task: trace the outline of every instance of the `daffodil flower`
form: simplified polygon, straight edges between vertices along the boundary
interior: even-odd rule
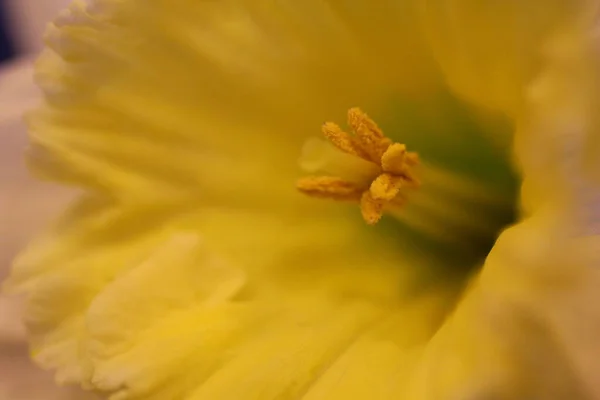
[[[567,0],[96,0],[89,5],[77,0],[47,29],[47,47],[37,67],[37,80],[45,94],[44,103],[28,117],[31,143],[28,158],[33,171],[45,178],[82,189],[80,200],[17,259],[6,288],[28,294],[27,320],[34,359],[43,367],[56,370],[59,383],[78,383],[113,400],[454,399],[585,399],[600,395],[598,286],[600,282],[598,161],[598,58],[595,25],[595,1]]]

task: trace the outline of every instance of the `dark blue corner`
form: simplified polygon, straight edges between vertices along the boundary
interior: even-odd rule
[[[8,26],[9,26],[8,21],[7,8],[5,0],[0,0],[0,62],[5,61],[14,57],[16,53],[14,43],[10,36]]]

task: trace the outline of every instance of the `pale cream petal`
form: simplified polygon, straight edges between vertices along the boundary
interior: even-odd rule
[[[33,356],[44,368],[57,368],[59,381],[72,382],[82,380],[82,369],[86,368],[85,356],[81,352],[81,343],[85,326],[82,315],[98,291],[124,269],[139,261],[147,251],[145,246],[153,246],[157,243],[156,230],[152,229],[160,220],[159,213],[154,213],[152,220],[145,218],[149,214],[139,211],[126,212],[105,199],[86,199],[74,207],[71,213],[61,220],[16,260],[11,275],[4,285],[9,291],[29,293],[25,311],[26,321],[30,334]]]
[[[516,159],[525,176],[522,196],[524,212],[529,213],[548,202],[558,202],[569,203],[571,208],[580,206],[578,197],[590,191],[589,187],[598,186],[600,169],[597,163],[599,148],[597,144],[599,136],[597,110],[600,79],[596,76],[600,62],[597,34],[573,28],[568,30],[562,30],[547,41],[544,51],[545,66],[527,87],[526,98],[527,102],[522,117],[517,120],[515,147]]]
[[[600,382],[598,378],[598,371],[600,367],[596,350],[600,345],[597,332],[600,328],[600,321],[596,306],[600,300],[597,288],[600,283],[598,268],[600,264],[600,237],[596,235],[588,238],[582,238],[568,249],[573,254],[579,254],[582,271],[578,277],[544,298],[537,304],[533,304],[534,312],[547,316],[549,330],[554,333],[556,339],[565,350],[570,367],[589,392],[591,398],[597,398],[600,394]],[[577,264],[575,268],[581,267]]]
[[[207,307],[203,304],[191,305],[155,321],[149,328],[139,332],[131,343],[115,352],[103,354],[97,350],[116,349],[120,343],[113,341],[102,343],[93,339],[89,342],[92,349],[91,356],[94,361],[94,369],[89,378],[93,386],[109,393],[116,399],[131,399],[158,400],[166,398],[182,399],[195,390],[222,365],[235,357],[229,351],[250,335],[271,326],[281,314],[276,313],[260,304],[234,302]],[[98,325],[104,321],[100,319],[94,322]]]

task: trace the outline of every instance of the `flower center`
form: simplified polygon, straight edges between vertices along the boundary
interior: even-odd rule
[[[384,131],[361,110],[354,108],[348,111],[349,134],[345,132],[337,125],[329,122],[323,125],[322,131],[325,139],[310,138],[304,145],[299,167],[313,176],[301,178],[297,183],[299,192],[317,198],[359,203],[364,220],[370,225],[377,224],[379,228],[371,232],[379,238],[391,242],[401,254],[422,259],[435,268],[452,264],[469,273],[471,269],[481,264],[501,231],[515,220],[518,210],[517,198],[519,178],[513,170],[507,150],[512,127],[501,120],[484,120],[481,125],[474,112],[452,97],[441,94],[428,103],[390,102],[391,107],[381,114],[389,119],[383,124]],[[406,149],[418,149],[419,155]],[[396,143],[395,139],[407,144]]]
[[[346,172],[341,168],[339,174],[333,176],[329,175],[313,176],[302,178],[297,183],[298,190],[309,196],[340,201],[351,201],[359,203],[363,219],[370,225],[376,224],[386,211],[396,212],[405,203],[405,197],[401,192],[406,189],[415,189],[421,184],[416,177],[415,170],[419,163],[419,158],[416,153],[407,151],[406,146],[387,138],[377,124],[358,108],[353,108],[348,111],[348,124],[354,134],[345,133],[336,123],[326,122],[321,129],[325,137],[335,148],[355,159],[351,161],[346,158]],[[344,160],[339,160],[339,164],[344,164]]]

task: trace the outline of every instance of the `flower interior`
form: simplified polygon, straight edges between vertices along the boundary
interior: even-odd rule
[[[302,169],[311,175],[300,179],[297,184],[298,191],[313,197],[359,204],[363,219],[377,235],[395,238],[412,257],[419,257],[435,267],[451,268],[460,280],[481,265],[501,231],[516,220],[517,210],[518,178],[510,163],[510,150],[511,126],[500,117],[494,118],[472,109],[446,92],[441,92],[424,104],[415,101],[393,100],[381,114],[381,119],[377,122],[356,107],[348,111],[347,132],[335,122],[327,122],[322,126],[323,139],[313,138],[306,143],[300,162]]]
[[[593,289],[584,289],[581,297],[568,297],[588,280],[590,259],[597,248],[573,239],[584,228],[574,188],[577,175],[566,172],[561,136],[586,133],[591,107],[587,70],[597,65],[573,54],[580,46],[553,47],[553,39],[571,0],[365,1],[341,0],[239,1],[77,0],[48,27],[47,46],[36,68],[36,79],[45,96],[42,104],[28,116],[30,169],[41,178],[83,191],[69,210],[17,258],[5,288],[27,296],[25,313],[33,359],[65,384],[76,383],[116,400],[223,400],[446,399],[485,398],[520,399],[583,398],[553,389],[580,385],[565,369],[588,365],[589,357],[565,357],[585,339],[590,349],[598,343],[579,334],[585,329],[576,304],[594,304]],[[572,43],[581,42],[577,28]]]

